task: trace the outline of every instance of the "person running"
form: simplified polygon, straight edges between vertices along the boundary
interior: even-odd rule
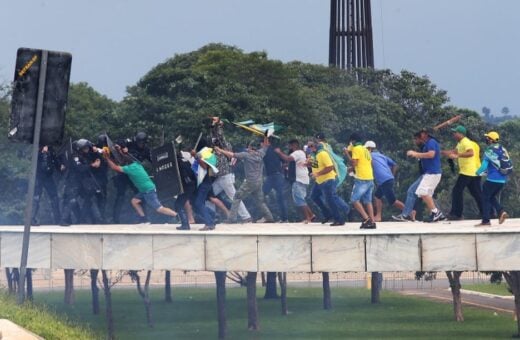
[[[176,217],[177,213],[169,208],[163,206],[158,198],[155,185],[142,165],[128,154],[128,149],[118,146],[117,144],[116,149],[120,153],[124,163],[124,165],[120,166],[110,159],[108,152],[104,151],[104,156],[110,168],[119,173],[123,173],[127,175],[132,183],[137,188],[138,192],[132,199],[131,204],[138,215],[141,223],[148,223],[142,206],[143,201],[158,213],[172,217]]]
[[[483,185],[482,194],[482,203],[483,207],[482,216],[482,221],[476,225],[478,227],[491,225],[490,220],[493,208],[497,213],[499,224],[502,224],[509,216],[497,200],[497,196],[503,188],[507,180],[507,176],[500,171],[500,158],[505,156],[509,158],[506,150],[501,145],[499,141],[499,134],[493,130],[485,134],[487,147],[484,153],[484,158],[480,167],[475,174],[480,177],[483,173],[487,173],[487,178]]]
[[[467,130],[463,125],[459,125],[452,129],[454,139],[458,142],[454,150],[443,150],[442,154],[452,159],[458,159],[459,174],[456,182],[452,190],[452,205],[450,213],[448,215],[448,220],[462,220],[463,216],[464,196],[463,198],[464,189],[468,188],[471,195],[474,199],[482,216],[482,198],[481,181],[480,176],[476,176],[476,171],[480,166],[480,148],[477,143],[471,140],[467,136]]]
[[[294,203],[301,211],[304,217],[304,223],[310,223],[315,217],[312,211],[306,203],[307,191],[310,182],[308,169],[307,166],[307,158],[305,152],[300,147],[298,140],[294,139],[288,142],[290,152],[289,156],[282,152],[279,148],[275,149],[280,158],[289,163],[289,173],[293,173],[292,177],[292,195]]]
[[[251,197],[253,202],[257,206],[259,213],[260,211],[263,217],[255,222],[260,223],[272,223],[274,220],[272,215],[264,200],[262,188],[263,158],[265,154],[268,143],[267,138],[264,138],[264,147],[261,147],[259,142],[255,140],[251,141],[248,145],[247,151],[237,153],[223,149],[215,145],[216,152],[224,155],[229,158],[235,158],[244,162],[245,179],[235,195],[230,211],[229,220],[232,224],[237,221],[239,207],[241,202],[247,197]]]
[[[376,222],[380,222],[382,219],[383,196],[385,197],[388,203],[401,211],[404,209],[404,203],[396,199],[394,191],[394,177],[398,167],[396,162],[387,156],[379,152],[376,147],[376,143],[373,141],[367,141],[364,146],[370,151],[372,159],[372,165],[375,181],[377,185],[377,188],[374,194],[375,198],[375,202],[376,212],[374,216]]]
[[[332,156],[328,152],[324,133],[319,133],[315,136],[317,141],[308,144],[314,155],[311,162],[312,170],[311,177],[315,179],[316,183],[311,194],[311,198],[320,208],[324,217],[322,223],[326,223],[331,217],[333,221],[329,226],[341,226],[345,224],[345,218],[341,212],[347,215],[349,211],[348,205],[338,196],[337,191],[338,182],[337,179],[337,174]],[[322,199],[323,195],[326,206]]]
[[[371,154],[363,144],[361,135],[355,132],[350,137],[348,150],[351,154],[350,161],[354,168],[355,176],[351,197],[351,203],[361,216],[363,221],[360,227],[362,229],[375,229],[376,227],[373,205],[372,204],[372,197],[374,185],[374,177],[372,165],[372,159]]]
[[[424,173],[415,193],[419,197],[421,198],[428,208],[430,212],[430,218],[426,222],[435,222],[446,219],[446,218],[440,209],[436,207],[433,198],[433,194],[441,179],[442,175],[440,155],[440,146],[437,140],[430,135],[427,130],[423,129],[415,134],[420,139],[423,144],[421,152],[410,150],[406,151],[407,156],[419,159]]]

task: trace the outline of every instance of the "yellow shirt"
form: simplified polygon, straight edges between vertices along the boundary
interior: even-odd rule
[[[355,145],[352,149],[352,160],[358,160],[357,164],[355,167],[355,178],[362,180],[374,180],[372,164],[372,158],[370,153],[368,149],[361,145]]]
[[[323,169],[334,165],[333,161],[329,154],[324,150],[320,150],[316,155],[312,164],[312,172],[315,174],[323,170]],[[316,177],[316,184],[320,184],[328,180],[335,179],[336,177],[336,172],[333,168],[333,170],[323,175]]]
[[[466,137],[465,137],[459,141],[456,148],[458,154],[462,154],[471,149],[473,150],[473,156],[465,158],[461,157],[458,158],[459,174],[475,177],[476,176],[476,172],[480,166],[480,148],[478,144]]]

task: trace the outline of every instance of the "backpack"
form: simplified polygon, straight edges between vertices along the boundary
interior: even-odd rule
[[[497,156],[497,162],[495,166],[499,172],[503,175],[508,175],[512,173],[513,169],[513,164],[508,152],[503,146],[499,146],[498,148],[493,148],[494,151]]]

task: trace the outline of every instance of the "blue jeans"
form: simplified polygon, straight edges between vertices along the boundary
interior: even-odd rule
[[[500,183],[488,181],[485,181],[483,185],[482,195],[483,211],[482,218],[482,222],[486,223],[490,222],[493,208],[495,210],[498,216],[503,209],[496,197],[500,192],[504,186],[504,183]]]
[[[345,222],[345,218],[341,213],[342,210],[346,216],[349,212],[350,208],[349,207],[342,198],[337,195],[337,181],[333,179],[324,182],[320,184],[316,184],[320,193],[312,191],[313,193],[318,200],[323,206],[323,202],[321,199],[321,195],[323,195],[325,201],[329,208],[325,210],[328,211],[328,215],[326,215],[322,208],[314,198],[313,199],[322,210],[324,216],[329,218],[332,217],[335,222],[343,223]]]
[[[272,175],[266,176],[265,180],[263,184],[263,191],[264,195],[268,195],[273,188],[275,190],[276,194],[277,201],[279,209],[280,218],[283,222],[288,220],[288,210],[286,201],[284,197],[284,192],[286,181],[284,177],[281,173],[277,173]]]
[[[364,204],[372,204],[372,196],[373,192],[374,184],[373,180],[365,180],[355,179],[353,188],[351,196],[351,203],[359,201]]]
[[[402,212],[403,217],[404,216],[408,216],[409,217],[415,205],[416,199],[418,198],[416,194],[415,193],[421,181],[423,176],[421,176],[423,175],[419,176],[417,180],[411,184],[407,191],[406,201],[405,202],[405,206]]]
[[[194,202],[194,207],[196,211],[202,219],[204,224],[211,227],[216,225],[215,224],[213,219],[213,215],[211,211],[205,204],[207,198],[209,193],[212,188],[212,184],[210,180],[206,179],[199,185],[197,189],[196,196]]]

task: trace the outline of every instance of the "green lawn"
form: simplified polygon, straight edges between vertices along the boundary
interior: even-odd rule
[[[367,289],[351,288],[333,288],[332,293],[334,309],[328,312],[321,309],[321,288],[298,288],[288,287],[289,316],[280,316],[280,301],[259,299],[260,331],[256,333],[247,331],[247,315],[245,299],[245,288],[227,288],[228,335],[230,339],[334,339],[357,338],[406,338],[410,339],[459,338],[477,339],[508,338],[516,331],[515,324],[510,315],[495,315],[492,311],[465,308],[465,323],[452,322],[452,306],[409,297],[404,297],[392,292],[382,292],[382,305],[370,305],[370,293]],[[152,330],[146,326],[144,307],[135,290],[114,289],[113,298],[116,335],[121,339],[215,339],[217,334],[215,291],[209,288],[179,288],[173,287],[174,303],[162,302],[162,289],[153,290],[153,311],[155,326]],[[64,306],[62,292],[44,293],[35,292],[35,300],[53,306],[58,313],[65,313],[70,318],[83,323],[101,334],[105,328],[104,317],[91,315],[90,291],[77,291],[75,307]],[[259,297],[264,290],[259,289]]]
[[[79,323],[68,321],[68,318],[63,315],[59,316],[38,305],[27,303],[21,306],[17,305],[14,297],[7,295],[0,291],[0,318],[9,320],[47,339],[61,339],[65,340],[72,339],[90,339],[100,337]],[[0,333],[0,339],[2,338]]]
[[[512,293],[508,291],[507,285],[504,283],[497,284],[491,283],[482,283],[480,284],[474,284],[464,285],[463,284],[462,289],[475,291],[480,292],[497,295],[506,296],[510,296],[513,294]]]

